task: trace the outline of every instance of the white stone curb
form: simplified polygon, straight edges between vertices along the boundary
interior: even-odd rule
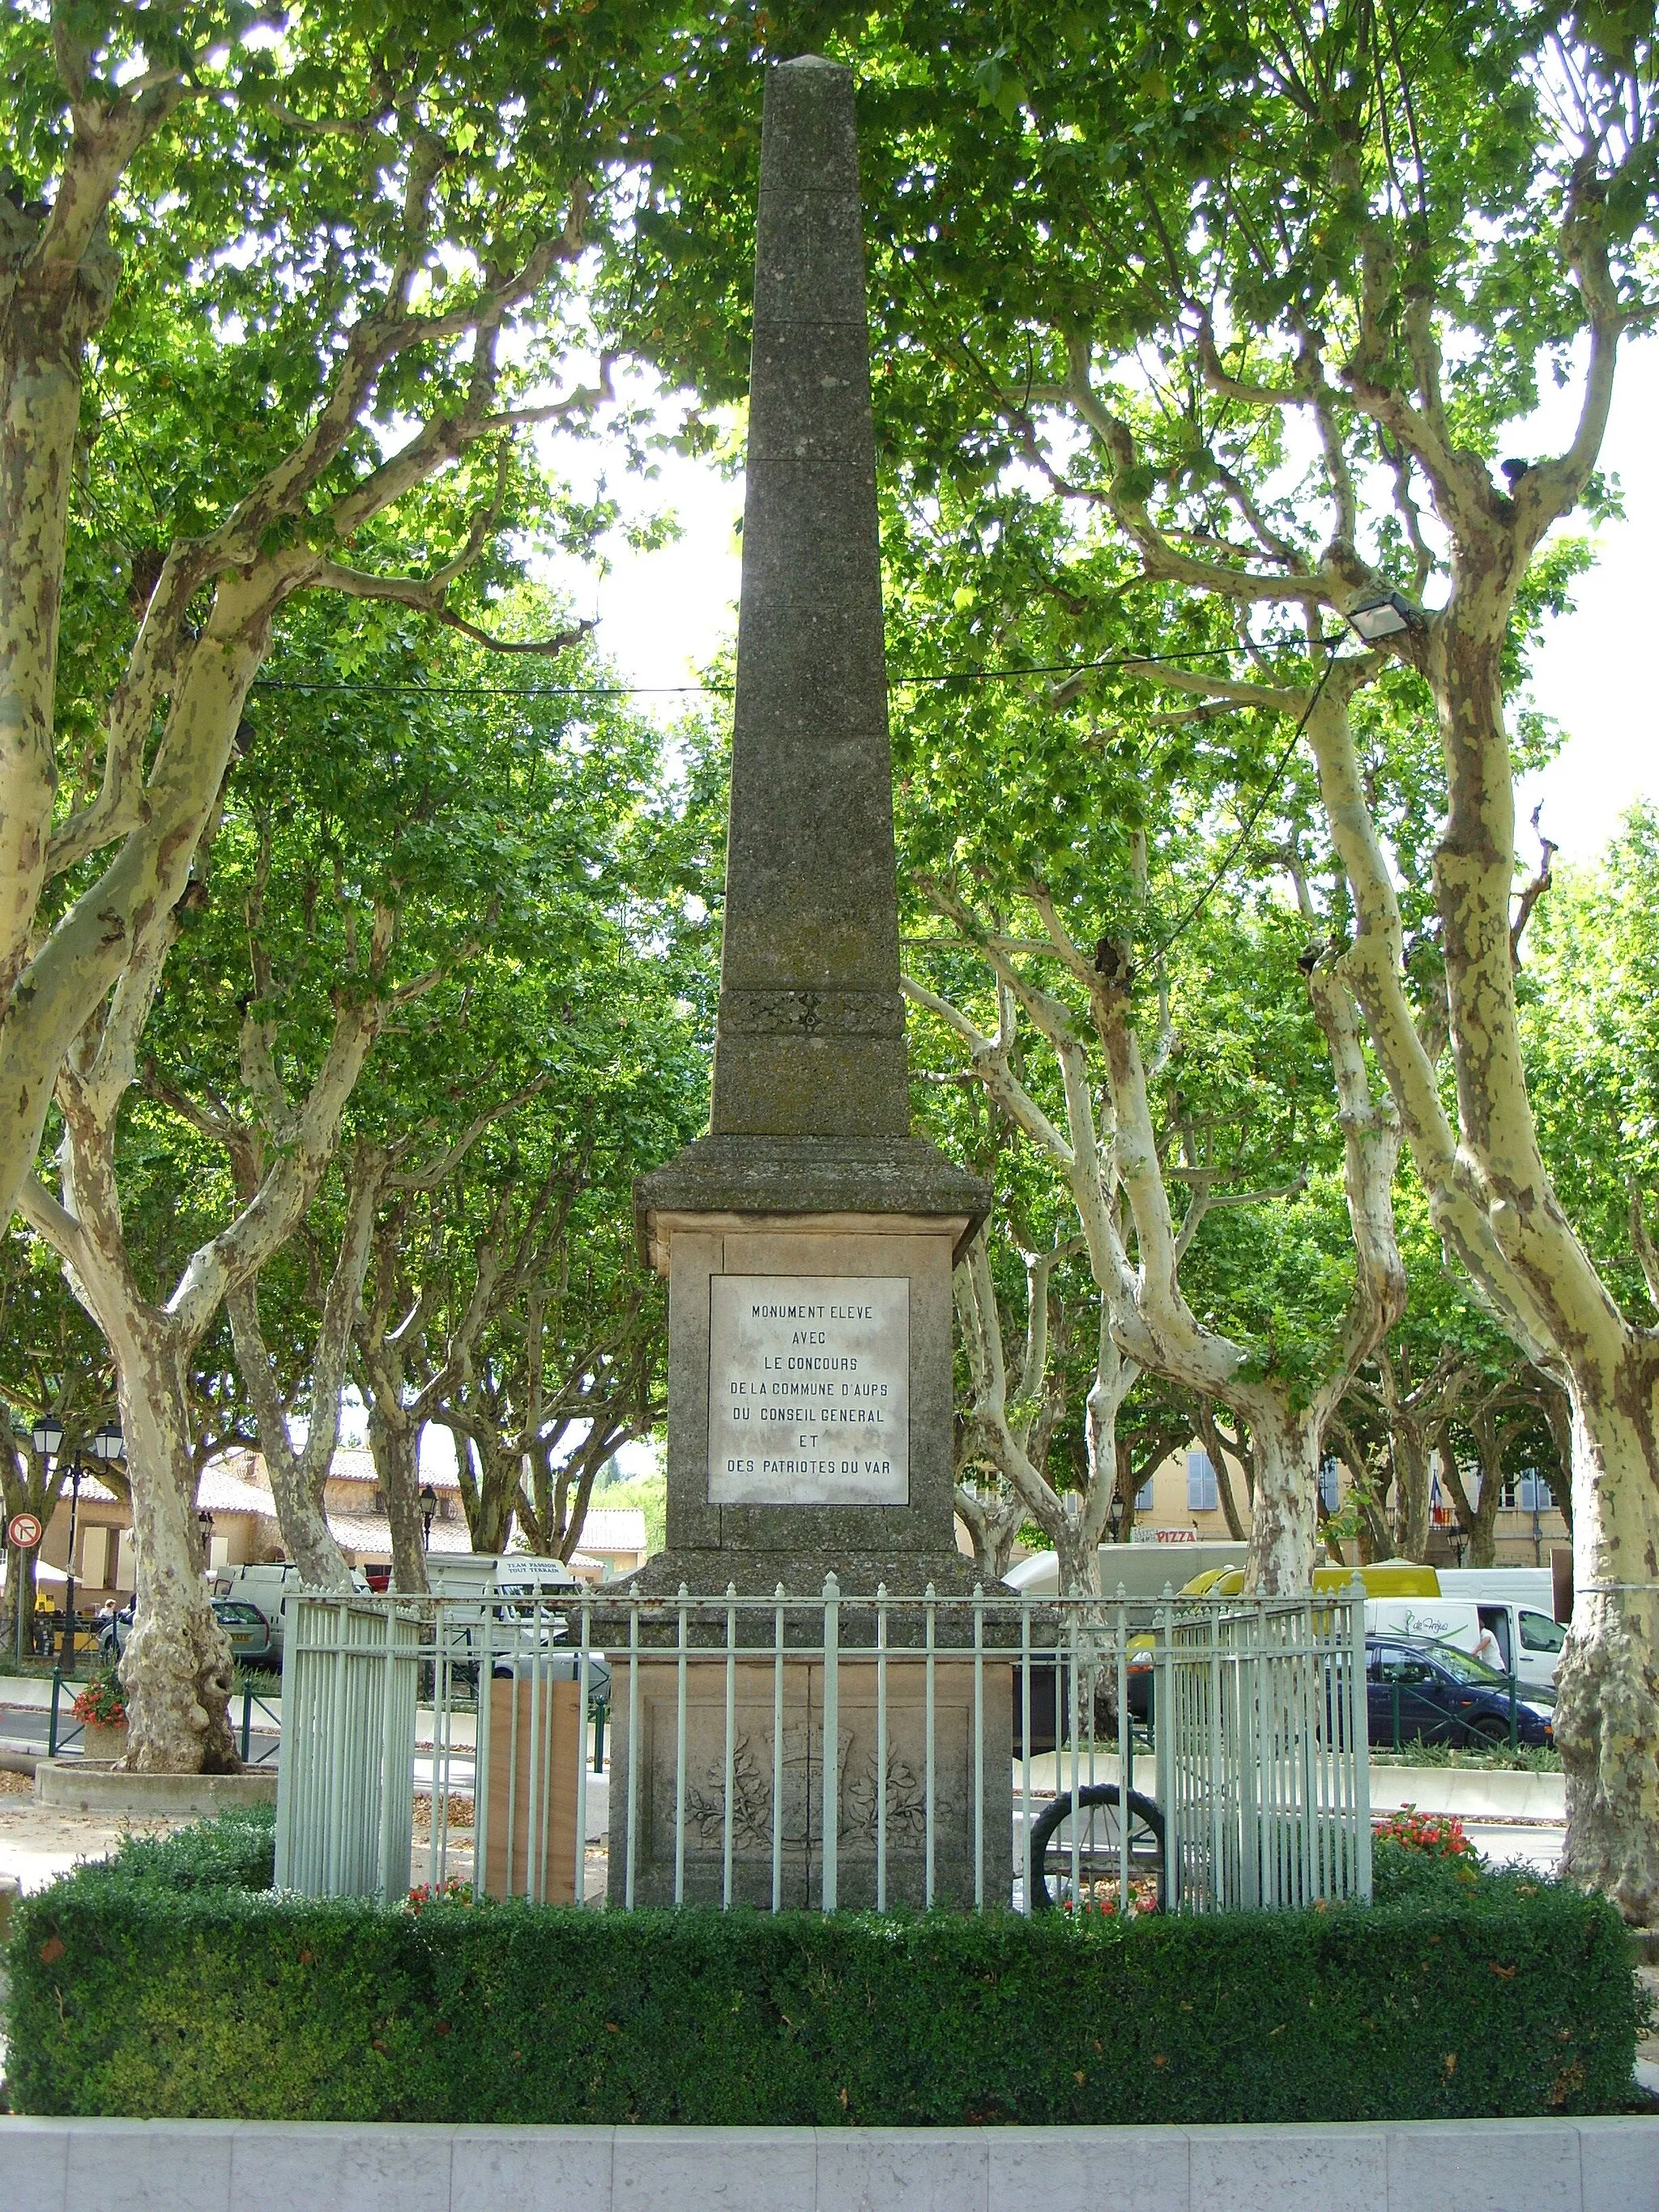
[[[77,2212],[105,2204],[128,2212],[1659,2212],[1659,2119],[1632,2118],[1240,2127],[864,2130],[583,2127],[511,2128],[16,2118],[0,2118],[0,2205],[5,2212]]]

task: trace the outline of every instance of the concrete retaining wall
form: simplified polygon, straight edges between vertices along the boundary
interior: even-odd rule
[[[1448,1814],[1466,1819],[1565,1820],[1565,1778],[1564,1773],[1440,1767],[1399,1767],[1373,1764],[1370,1769],[1370,1799],[1374,1814],[1412,1804],[1420,1811]]]
[[[1659,2212],[1659,2120],[1624,2118],[1276,2127],[927,2130],[604,2128],[503,2129],[0,2118],[0,2203],[7,2212],[76,2212],[103,2204],[143,2212]]]
[[[35,1769],[35,1797],[38,1803],[66,1810],[124,1814],[137,1817],[208,1817],[238,1805],[276,1803],[277,1778],[275,1771],[210,1776],[125,1772],[79,1760],[41,1760]]]

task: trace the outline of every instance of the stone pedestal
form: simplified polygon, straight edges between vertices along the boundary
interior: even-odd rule
[[[787,1659],[783,1669],[781,1902],[787,1907],[817,1908],[823,1900],[825,1856],[823,1659]],[[836,1902],[842,1907],[872,1908],[877,1899],[878,1705],[873,1661],[843,1654],[837,1669],[838,1752]],[[772,1661],[744,1658],[735,1662],[732,1814],[732,1901],[766,1907],[772,1899],[775,1673]],[[934,1903],[966,1909],[975,1903],[975,1694],[972,1662],[942,1659],[935,1666]],[[687,1660],[684,1901],[720,1904],[724,1881],[726,1669],[724,1659],[694,1655]],[[920,1909],[926,1900],[926,1662],[911,1652],[887,1662],[886,1903]],[[678,1762],[678,1662],[653,1656],[640,1662],[639,1826],[634,1842],[635,1904],[672,1905],[675,1897]],[[984,1791],[983,1873],[987,1903],[1006,1902],[1012,1865],[1012,1697],[1007,1662],[988,1659],[982,1668]],[[626,1674],[617,1667],[608,1892],[612,1905],[624,1901],[629,1843],[625,1778],[630,1765]]]
[[[972,1587],[953,1537],[951,1273],[954,1250],[969,1224],[966,1214],[687,1212],[659,1207],[650,1213],[652,1244],[671,1278],[667,1549],[631,1586],[669,1595],[684,1582],[695,1594],[770,1595],[781,1581],[792,1595],[815,1597],[832,1570],[848,1595],[920,1594],[931,1579],[940,1595]]]

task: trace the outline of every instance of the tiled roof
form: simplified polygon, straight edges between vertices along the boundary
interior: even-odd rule
[[[374,1484],[378,1480],[371,1452],[364,1449],[343,1447],[336,1450],[326,1478],[331,1481]],[[439,1492],[459,1492],[459,1475],[452,1471],[432,1471],[422,1468],[421,1480]]]
[[[223,1460],[212,1462],[203,1471],[198,1487],[198,1507],[213,1512],[245,1512],[270,1516],[274,1512],[273,1502],[269,1490],[243,1478]]]
[[[578,1538],[582,1550],[590,1553],[644,1553],[647,1545],[645,1512],[637,1508],[589,1508]]]
[[[389,1522],[385,1516],[332,1512],[326,1516],[329,1529],[343,1549],[372,1556],[391,1556],[392,1547]],[[465,1553],[471,1551],[470,1535],[465,1522],[447,1523],[434,1520],[428,1548],[432,1553]]]

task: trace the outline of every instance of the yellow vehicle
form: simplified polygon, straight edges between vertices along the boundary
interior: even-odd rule
[[[1440,1595],[1440,1585],[1435,1568],[1403,1559],[1355,1567],[1329,1564],[1315,1567],[1311,1585],[1316,1591],[1346,1591],[1358,1576],[1368,1597],[1430,1597]],[[1243,1593],[1244,1570],[1236,1569],[1212,1571],[1194,1577],[1182,1588],[1180,1595],[1230,1596]]]

